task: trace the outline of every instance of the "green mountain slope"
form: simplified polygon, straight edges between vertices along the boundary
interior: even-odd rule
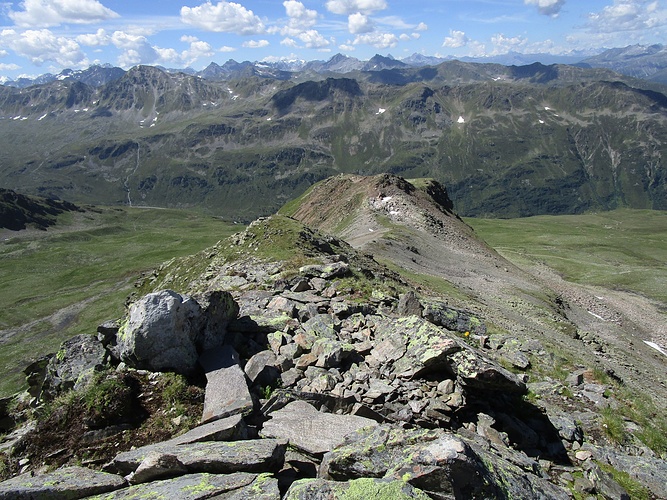
[[[0,88],[0,186],[80,202],[200,208],[246,221],[270,213],[315,182],[338,173],[374,174],[388,172],[410,177],[431,177],[446,184],[460,214],[509,217],[623,207],[667,209],[667,182],[663,160],[667,130],[667,97],[652,85],[598,69],[535,65],[520,67],[452,62],[433,67],[350,73],[353,78],[331,78],[314,81],[280,81],[251,77],[231,82],[209,81],[182,74],[170,75],[149,67],[134,68],[120,79],[96,89],[80,83],[58,82],[26,89]]]

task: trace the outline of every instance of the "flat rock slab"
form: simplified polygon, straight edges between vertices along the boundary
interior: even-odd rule
[[[314,406],[303,401],[295,401],[288,404],[283,408],[271,414],[271,419],[265,423],[261,432],[263,436],[289,440],[290,444],[312,455],[321,455],[331,450],[344,442],[345,436],[362,428],[369,427],[375,427],[379,424],[373,420],[363,417],[351,415],[339,415],[319,412]]]
[[[247,429],[242,415],[239,414],[217,420],[204,424],[192,429],[184,434],[169,440],[165,443],[175,445],[207,441],[231,441],[240,439],[244,439],[247,435]]]
[[[375,500],[405,500],[409,499],[430,500],[429,496],[422,491],[401,480],[369,478],[360,478],[346,482],[329,481],[322,479],[305,479],[294,482],[286,493],[285,500],[319,500],[323,499],[332,500],[354,499]]]
[[[246,414],[252,411],[253,403],[247,384],[245,374],[240,366],[238,353],[230,346],[223,346],[222,348],[205,351],[199,358],[199,362],[205,371],[207,379],[204,407],[202,418],[202,423],[208,422],[238,414]]]
[[[140,448],[121,453],[105,466],[105,470],[125,475],[133,473],[148,455],[154,452],[173,455],[183,464],[189,473],[206,472],[216,474],[226,474],[236,472],[266,472],[279,470],[283,463],[287,441],[275,439],[259,439],[253,440],[226,442],[204,442],[176,445],[161,443]]]
[[[0,500],[20,500],[43,499],[55,500],[64,499],[71,500],[114,491],[127,486],[125,479],[117,475],[93,471],[83,467],[67,467],[47,474],[31,476],[30,474],[15,477],[0,483]]]
[[[178,478],[142,484],[116,491],[110,494],[92,497],[96,500],[142,499],[144,498],[159,499],[198,500],[221,496],[226,499],[246,499],[279,500],[280,496],[276,480],[263,474],[259,475],[240,472],[226,475],[202,473],[183,476]]]

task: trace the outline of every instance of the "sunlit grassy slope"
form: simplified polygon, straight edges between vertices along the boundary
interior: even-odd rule
[[[106,320],[122,316],[125,299],[132,290],[135,281],[142,271],[148,270],[173,257],[192,254],[214,244],[240,228],[213,217],[177,210],[117,208],[97,209],[60,216],[58,225],[46,231],[0,231],[0,395],[6,395],[18,389],[23,381],[22,370],[30,360],[56,350],[61,341],[80,333],[95,333],[96,326]],[[10,336],[17,328],[21,331]]]
[[[611,288],[633,291],[654,299],[667,303],[667,211],[623,210],[568,216],[540,216],[509,220],[465,219],[479,235],[504,256],[517,264],[543,263],[557,271],[566,279],[577,283],[599,285]]]

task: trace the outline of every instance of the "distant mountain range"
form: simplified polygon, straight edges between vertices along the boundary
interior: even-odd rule
[[[197,71],[191,68],[174,69],[157,67],[168,73],[182,73],[210,80],[218,81],[229,80],[253,76],[283,80],[298,79],[319,74],[326,75],[350,73],[356,71],[377,71],[400,68],[434,66],[455,59],[414,54],[401,60],[396,59],[390,55],[384,56],[377,54],[367,62],[338,53],[326,61],[289,60],[274,62],[238,62],[231,59],[222,65],[213,62],[203,70]],[[542,53],[528,54],[513,52],[498,56],[478,58],[460,58],[461,62],[484,63],[494,63],[508,66],[513,65],[519,66],[540,63],[545,65],[558,64],[567,64],[593,68],[607,68],[624,75],[667,84],[667,47],[658,44],[649,46],[634,45],[623,48],[609,49],[597,55],[581,52],[564,55],[554,55]],[[121,78],[126,70],[106,64],[93,66],[84,70],[75,70],[67,69],[56,75],[48,73],[35,78],[20,78],[16,80],[0,81],[3,85],[21,88],[61,80],[73,80],[97,87]]]
[[[24,89],[0,85],[0,187],[80,203],[194,207],[241,221],[268,214],[321,179],[343,172],[367,175],[388,172],[410,178],[431,177],[446,185],[460,215],[507,217],[578,212],[625,207],[667,209],[667,90],[660,84],[621,75],[608,69],[534,63],[518,66],[450,61],[419,67],[381,55],[365,62],[337,55],[325,63],[306,63],[299,72],[264,64],[230,62],[206,68],[207,77],[147,66],[136,67],[99,85],[115,68],[96,67]]]

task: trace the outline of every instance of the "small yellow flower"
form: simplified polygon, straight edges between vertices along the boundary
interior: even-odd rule
[[[468,337],[470,334],[469,330],[468,332],[467,330],[464,334],[465,337]]]

